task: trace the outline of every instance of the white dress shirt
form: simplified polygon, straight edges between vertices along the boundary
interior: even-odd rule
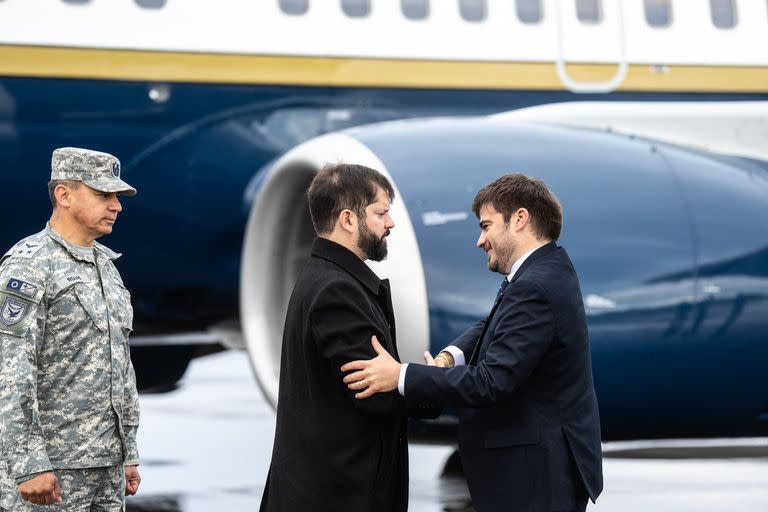
[[[453,345],[449,345],[442,350],[448,352],[454,357],[454,366],[461,366],[466,364],[465,353],[460,349]],[[522,255],[513,265],[510,272],[506,278],[510,282],[527,258],[535,251],[546,244],[541,244]],[[405,363],[401,365],[398,381],[398,392],[404,397],[404,390],[406,370],[409,363]]]

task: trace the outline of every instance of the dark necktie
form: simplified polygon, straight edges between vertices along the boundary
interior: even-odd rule
[[[509,280],[505,278],[500,285],[492,310],[485,322],[483,329],[477,343],[475,345],[469,360],[469,364],[473,366],[476,362],[479,353],[479,349],[483,342],[492,317],[498,304],[502,297],[505,290],[509,284]]]
[[[506,288],[509,284],[509,281],[506,277],[501,284],[498,291],[495,301],[495,304],[499,302]]]

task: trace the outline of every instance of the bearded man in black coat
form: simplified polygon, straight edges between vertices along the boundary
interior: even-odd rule
[[[324,168],[315,177],[308,191],[309,208],[317,236],[292,293],[287,312],[283,336],[276,430],[271,465],[261,504],[261,511],[278,512],[326,511],[353,510],[363,512],[406,511],[408,498],[408,463],[405,400],[396,392],[381,393],[368,400],[357,400],[342,382],[341,366],[347,361],[374,357],[379,349],[399,361],[395,338],[395,323],[388,281],[380,278],[363,262],[368,259],[380,262],[387,254],[387,237],[395,225],[389,213],[395,190],[387,178],[375,170],[360,165],[336,164]],[[373,347],[370,341],[374,335],[378,343]]]

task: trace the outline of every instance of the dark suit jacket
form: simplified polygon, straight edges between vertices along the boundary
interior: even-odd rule
[[[467,357],[468,364],[447,370],[419,365],[408,365],[405,378],[405,397],[409,400],[431,400],[446,406],[462,407],[459,428],[459,448],[473,503],[478,512],[501,510],[530,511],[576,510],[585,504],[587,494],[594,501],[602,490],[602,463],[598,407],[594,389],[585,315],[579,283],[573,266],[564,249],[551,242],[533,252],[525,261],[486,320],[479,322],[454,341]]]
[[[276,430],[270,470],[260,509],[273,512],[347,511],[407,511],[408,485],[408,469],[405,402],[395,391],[360,400],[343,384],[341,366],[347,362],[376,357],[370,341],[374,334],[391,355],[397,359],[394,317],[387,280],[381,280],[353,253],[342,246],[322,238],[317,238],[296,283],[288,307],[283,338]]]

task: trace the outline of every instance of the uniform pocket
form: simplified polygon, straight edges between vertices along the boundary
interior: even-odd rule
[[[102,308],[99,307],[100,297],[95,294],[94,291],[88,289],[85,284],[78,284],[73,287],[74,289],[77,300],[81,308],[84,309],[87,314],[99,330],[103,331],[107,331],[107,325],[103,313],[103,303],[101,304]]]
[[[118,296],[115,301],[111,306],[115,312],[115,316],[117,321],[127,338],[130,333],[133,329],[133,312],[131,304],[130,293],[123,285],[117,284]]]
[[[78,281],[73,284],[69,284],[56,293],[49,303],[48,307],[47,322],[54,334],[64,339],[68,339],[74,335],[88,331],[106,331],[107,321],[103,302],[98,284],[91,282],[83,282],[81,277],[77,276]]]

